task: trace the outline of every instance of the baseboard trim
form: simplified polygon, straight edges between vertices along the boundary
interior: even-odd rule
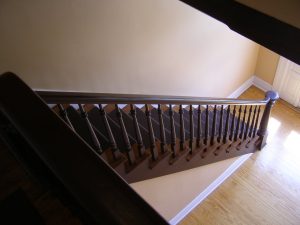
[[[175,225],[179,223],[183,218],[197,206],[210,194],[218,187],[232,174],[250,157],[253,153],[249,153],[240,157],[232,164],[214,181],[202,192],[191,202],[184,208],[174,217],[168,222],[172,225]]]
[[[254,75],[253,78],[253,85],[262,90],[265,92],[271,90],[273,90],[273,86],[260,78]]]
[[[228,96],[227,98],[237,98],[245,91],[253,85],[258,88],[265,92],[274,89],[272,85],[263,80],[255,75],[253,75],[246,81],[237,89]]]
[[[254,76],[251,76],[248,80],[243,83],[240,87],[230,94],[227,98],[235,98],[239,97],[242,93],[252,86],[254,82]]]

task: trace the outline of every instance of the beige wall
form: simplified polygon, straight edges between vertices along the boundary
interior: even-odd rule
[[[268,83],[272,85],[274,80],[279,59],[280,56],[277,54],[266,48],[261,46],[259,50],[258,58],[257,59],[257,63],[255,71],[255,75]]]
[[[131,93],[206,96],[228,96],[254,73],[258,51],[258,45],[251,41],[231,31],[223,24],[176,0],[112,0],[108,1],[56,0],[51,1],[43,0],[1,0],[0,5],[0,73],[7,71],[13,71],[23,78],[32,88],[45,89],[85,91],[115,93]]]

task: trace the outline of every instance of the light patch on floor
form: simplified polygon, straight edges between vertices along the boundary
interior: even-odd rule
[[[297,132],[292,130],[286,139],[284,143],[284,145],[287,149],[291,149],[298,148],[300,147],[300,134]],[[298,157],[300,157],[300,151],[297,151]]]
[[[269,119],[268,128],[268,141],[271,141],[280,127],[281,125],[281,123],[276,119],[272,117]]]

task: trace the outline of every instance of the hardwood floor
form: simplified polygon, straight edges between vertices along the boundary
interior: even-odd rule
[[[300,224],[300,113],[294,110],[285,103],[279,100],[273,109],[268,128],[269,132],[268,142],[262,151],[254,153],[249,160],[242,165],[238,171],[229,178],[214,192],[204,201],[191,212],[180,224],[183,225],[207,224],[211,225],[242,224],[256,225],[263,224],[271,225]],[[263,98],[265,93],[254,87],[250,87],[240,98]]]

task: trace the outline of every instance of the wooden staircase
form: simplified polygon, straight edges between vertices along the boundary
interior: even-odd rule
[[[115,95],[111,98],[104,94],[37,92],[48,103],[60,103],[52,107],[54,111],[78,134],[121,176],[130,183],[178,172],[226,159],[256,151],[264,145],[266,132],[257,132],[268,124],[263,124],[262,115],[264,115],[264,119],[268,119],[269,109],[278,97],[275,92],[268,92],[264,100],[211,99],[162,96],[133,96]],[[79,99],[80,103],[76,104]]]
[[[34,92],[14,74],[6,73],[0,76],[0,138],[25,166],[26,170],[43,183],[55,189],[68,205],[88,224],[169,224],[126,183],[134,182],[185,170],[261,149],[266,144],[268,122],[272,106],[278,98],[278,93],[271,91],[267,92],[264,100],[250,100],[163,96],[146,96],[86,93]]]

